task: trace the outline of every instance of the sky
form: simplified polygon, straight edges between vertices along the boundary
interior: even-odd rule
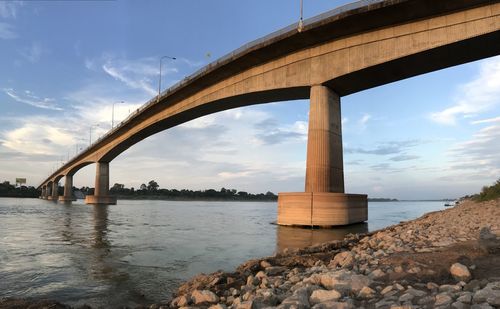
[[[116,123],[157,94],[160,56],[170,56],[178,59],[163,61],[162,85],[165,89],[209,63],[251,41],[297,22],[299,17],[299,0],[272,0],[237,1],[231,0],[101,1],[0,1],[0,180],[15,182],[16,177],[27,177],[27,184],[36,186],[78,151],[111,129],[112,105]],[[453,198],[476,192],[500,178],[500,58],[494,57],[388,84],[341,98],[346,193],[366,193],[371,197],[410,199]],[[110,182],[137,188],[153,179],[163,188],[191,189],[230,188],[251,192],[299,192],[304,190],[308,111],[308,99],[244,107],[209,115],[156,134],[134,145],[110,163]],[[330,0],[304,0],[304,18],[311,17],[350,2]],[[94,186],[95,165],[89,165],[74,175],[74,186]]]

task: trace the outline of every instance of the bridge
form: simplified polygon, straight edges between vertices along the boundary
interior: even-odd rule
[[[69,202],[72,198],[72,180],[77,171],[90,164],[96,163],[95,191],[93,196],[86,196],[87,204],[116,204],[116,198],[109,195],[109,162],[136,143],[154,134],[202,116],[229,109],[256,104],[310,98],[310,106],[305,183],[305,192],[279,193],[278,204],[278,224],[286,225],[329,226],[367,221],[367,196],[360,194],[345,194],[344,184],[340,98],[349,94],[410,77],[500,54],[500,0],[372,0],[353,3],[304,21],[303,27],[292,25],[246,45],[208,65],[149,101],[120,124],[58,169],[41,183],[42,198]],[[65,176],[64,195],[58,198],[59,181]]]

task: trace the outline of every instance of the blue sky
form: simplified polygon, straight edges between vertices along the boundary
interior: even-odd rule
[[[93,140],[111,128],[111,104],[115,104],[115,119],[119,121],[156,94],[160,59],[162,55],[176,56],[177,60],[164,62],[163,86],[168,87],[212,61],[253,40],[296,22],[299,14],[299,0],[219,1],[172,0],[165,1],[0,1],[0,178],[13,182],[16,177],[27,177],[29,185],[36,185],[78,149],[88,144],[91,126]],[[500,176],[500,56],[377,87],[342,98],[344,155],[346,190],[351,193],[367,193],[373,197],[392,197],[406,199],[456,197],[476,192]],[[154,178],[162,187],[200,189],[227,187],[254,192],[302,191],[304,187],[308,101],[301,100],[253,106],[210,115],[157,134],[137,144],[111,162],[111,183],[117,182],[136,187]],[[311,17],[344,4],[349,1],[304,0],[304,16]],[[93,186],[94,168],[92,164],[75,174],[75,186]]]

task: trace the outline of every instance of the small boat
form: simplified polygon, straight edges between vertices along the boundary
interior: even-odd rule
[[[449,207],[454,206],[454,205],[447,203],[443,205],[446,207]]]

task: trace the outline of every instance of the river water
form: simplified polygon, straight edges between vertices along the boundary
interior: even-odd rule
[[[35,298],[50,298],[73,305],[87,304],[100,308],[113,308],[126,305],[130,306],[159,302],[168,298],[181,282],[200,272],[210,273],[221,269],[229,272],[246,260],[257,257],[268,256],[287,247],[301,247],[335,239],[341,239],[346,233],[371,231],[406,220],[415,218],[426,212],[443,209],[443,202],[378,202],[369,204],[369,221],[364,224],[331,230],[313,230],[275,226],[272,222],[276,220],[277,203],[255,202],[210,202],[130,201],[120,200],[117,206],[87,206],[80,200],[69,205],[36,199],[1,198],[0,203],[0,297]]]

